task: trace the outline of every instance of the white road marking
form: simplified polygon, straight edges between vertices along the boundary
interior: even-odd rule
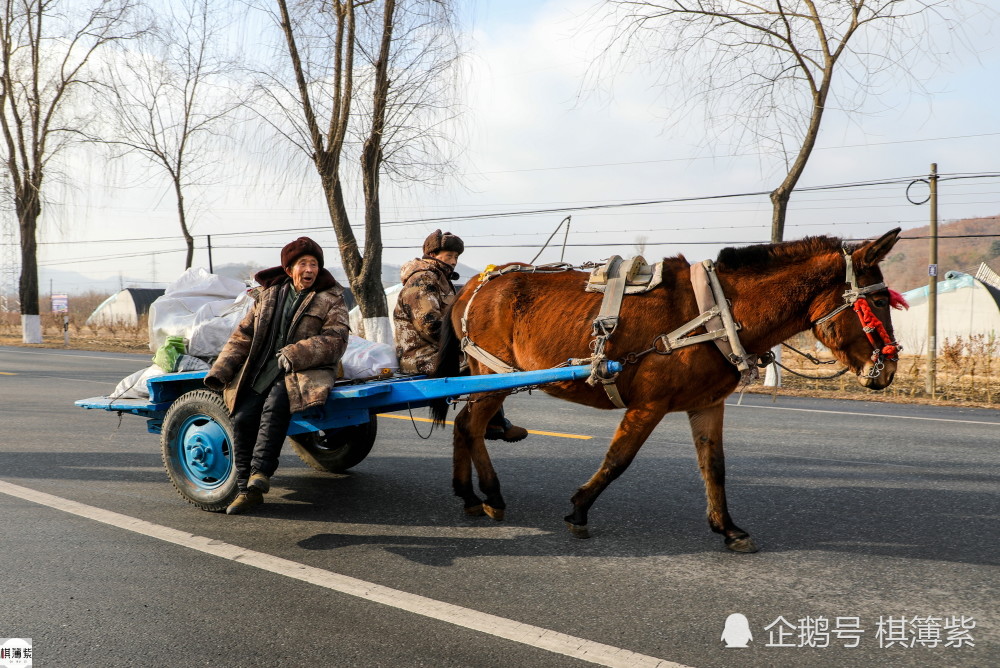
[[[0,492],[18,498],[204,553],[233,561],[394,608],[602,666],[625,668],[690,668],[683,665],[608,645],[578,638],[539,627],[406,592],[204,537],[192,534],[16,485],[0,480]]]
[[[878,417],[902,419],[945,422],[994,426],[1000,426],[1000,422],[996,422],[927,417],[893,415],[885,414],[865,413],[853,411],[839,411],[816,409],[810,409],[774,406],[759,406],[731,404],[727,402],[726,407],[738,407],[748,409],[763,409],[793,411],[855,416]]]

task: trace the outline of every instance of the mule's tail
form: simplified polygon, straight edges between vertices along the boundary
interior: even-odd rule
[[[441,378],[459,376],[461,371],[461,343],[452,325],[451,318],[451,306],[445,312],[442,319],[436,368],[429,376],[433,378]],[[430,410],[434,425],[440,426],[444,424],[449,406],[447,399],[431,399]]]

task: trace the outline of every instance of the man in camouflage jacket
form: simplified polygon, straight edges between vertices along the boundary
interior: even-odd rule
[[[396,349],[402,372],[414,374],[430,374],[435,368],[442,322],[457,295],[453,281],[459,278],[455,270],[460,255],[464,250],[464,243],[457,235],[437,230],[428,236],[423,245],[423,256],[405,263],[401,268],[401,279],[403,287],[398,296],[397,304],[393,314]],[[485,437],[490,440],[520,441],[527,436],[527,430],[512,424],[505,418],[502,407],[489,423]]]
[[[323,265],[323,251],[313,240],[303,236],[285,246],[281,254],[282,265],[258,272],[255,278],[262,287],[253,307],[236,328],[204,380],[209,389],[222,390],[224,400],[232,415],[234,438],[233,448],[239,494],[226,511],[230,514],[244,513],[263,502],[263,496],[269,489],[292,414],[325,403],[337,374],[337,365],[347,346],[349,332],[348,313],[343,297],[343,289]]]

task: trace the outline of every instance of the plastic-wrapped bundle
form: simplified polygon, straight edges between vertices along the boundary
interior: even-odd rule
[[[384,369],[389,369],[394,372],[398,370],[399,364],[393,346],[383,343],[374,342],[353,335],[349,337],[348,345],[341,360],[344,372],[344,377],[350,379],[363,379],[381,375]]]
[[[151,351],[155,351],[163,345],[168,336],[180,336],[191,342],[199,311],[207,306],[206,315],[202,320],[209,319],[208,313],[221,314],[234,305],[234,300],[246,293],[246,285],[241,281],[209,273],[203,268],[191,268],[186,271],[166,289],[165,294],[151,305],[149,313],[149,343]],[[206,356],[218,355],[217,351]]]

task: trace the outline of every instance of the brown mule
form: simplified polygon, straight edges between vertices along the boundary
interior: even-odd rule
[[[565,519],[574,535],[587,538],[588,511],[602,491],[625,470],[649,435],[667,412],[686,411],[706,489],[708,523],[712,530],[723,535],[728,549],[744,553],[758,550],[748,533],[733,523],[727,507],[724,482],[723,423],[724,399],[738,387],[741,375],[713,343],[699,343],[664,354],[628,355],[648,349],[654,340],[699,315],[691,283],[691,267],[681,255],[663,260],[663,284],[646,293],[624,297],[618,326],[604,350],[608,358],[626,361],[616,383],[626,409],[599,470],[572,495],[573,510]],[[853,300],[864,301],[892,338],[888,295],[878,266],[899,238],[897,228],[875,241],[846,247],[838,238],[814,237],[783,243],[723,249],[715,266],[745,350],[762,355],[794,334],[809,329],[871,390],[883,389],[891,383],[896,368],[893,341],[882,341],[884,348],[873,345],[850,306]],[[588,275],[578,271],[534,273],[513,270],[483,284],[473,278],[458,296],[444,325],[437,377],[458,375],[461,350],[455,332],[461,332],[464,316],[470,341],[512,366],[524,370],[544,369],[590,354],[592,321],[598,313],[602,295],[583,291]],[[488,420],[502,404],[506,394],[487,394],[466,405],[455,418],[453,487],[469,514],[485,514],[501,520],[506,509],[497,477],[483,439]],[[541,388],[550,395],[597,408],[614,408],[603,387],[576,381],[550,384]],[[492,372],[471,356],[468,361],[473,375]],[[440,401],[431,408],[436,420],[443,421],[448,406]],[[471,467],[475,466],[485,502],[473,490]]]

